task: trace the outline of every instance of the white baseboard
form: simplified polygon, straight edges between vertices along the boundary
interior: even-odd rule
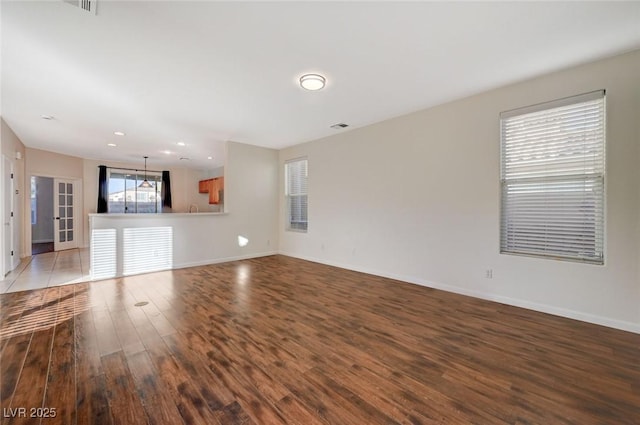
[[[595,315],[578,311],[551,306],[544,304],[536,303],[525,300],[484,293],[454,286],[403,275],[391,274],[367,268],[310,257],[284,252],[279,252],[279,254],[318,263],[387,278],[467,296],[501,303],[558,316],[577,320],[635,333],[640,334],[640,324]]]

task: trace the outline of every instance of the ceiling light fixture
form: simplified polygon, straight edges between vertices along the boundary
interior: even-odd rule
[[[183,146],[187,145],[183,142],[181,141],[176,144],[179,146]]]
[[[171,153],[171,151],[167,150],[165,150],[161,152],[165,153],[163,154],[170,155]]]
[[[208,160],[212,160],[212,156],[208,156],[207,158]]]
[[[49,115],[41,115],[41,118],[45,120],[53,120],[54,118],[53,116]]]
[[[148,156],[144,156],[145,165],[144,172],[144,179],[142,183],[137,187],[141,188],[151,188],[153,187],[147,179],[147,162]]]
[[[316,74],[306,74],[300,77],[300,83],[301,87],[307,90],[314,91],[319,90],[325,87],[326,79],[322,75]]]
[[[111,147],[115,147],[118,146],[114,143],[108,143],[107,145]]]
[[[120,131],[116,131],[115,130],[114,135],[119,136],[125,136],[125,133]]]

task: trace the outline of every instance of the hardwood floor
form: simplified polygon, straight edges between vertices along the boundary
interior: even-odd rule
[[[1,295],[0,390],[3,424],[475,424],[640,424],[640,335],[625,332],[281,256],[272,257]],[[54,408],[55,418],[29,418],[52,413]]]

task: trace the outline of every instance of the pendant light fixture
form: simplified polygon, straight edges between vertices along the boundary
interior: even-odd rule
[[[148,156],[144,156],[145,164],[144,175],[144,179],[142,183],[137,187],[141,188],[151,188],[153,187],[147,179],[147,162]]]

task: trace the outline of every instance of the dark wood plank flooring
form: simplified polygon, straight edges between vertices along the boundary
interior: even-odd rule
[[[263,258],[5,295],[0,296],[0,398],[3,424],[470,424],[640,424],[640,335],[629,333],[281,256]]]

